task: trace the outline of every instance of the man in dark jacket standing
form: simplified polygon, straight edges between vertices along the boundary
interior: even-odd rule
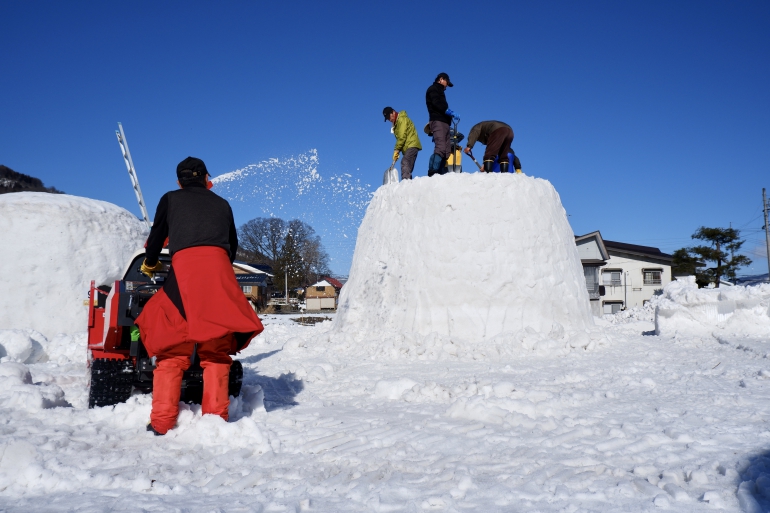
[[[142,340],[150,356],[157,358],[153,379],[153,395],[151,415],[147,430],[161,436],[173,427],[177,419],[183,373],[190,367],[192,354],[196,349],[203,371],[202,414],[214,414],[228,420],[230,355],[246,347],[251,340],[263,330],[263,326],[238,285],[232,267],[238,246],[237,234],[231,209],[227,201],[209,190],[208,171],[200,159],[189,157],[177,166],[177,176],[181,190],[166,193],[159,202],[154,221],[146,246],[146,258],[139,270],[150,277],[164,268],[158,257],[167,239],[172,259],[171,267],[162,288],[149,300],[135,322],[139,327]]]
[[[498,159],[501,173],[505,173],[509,172],[509,159],[508,154],[514,135],[512,128],[508,125],[502,122],[496,121],[483,121],[473,126],[468,136],[467,145],[464,150],[468,155],[477,141],[487,146],[483,159],[483,172],[492,172],[496,156]]]
[[[445,89],[453,86],[447,73],[439,73],[434,82],[426,91],[426,102],[429,115],[429,125],[435,145],[434,152],[429,161],[429,167],[428,176],[445,173],[445,162],[450,154],[450,139],[449,126],[453,119],[458,123],[461,118],[449,108],[445,95]]]

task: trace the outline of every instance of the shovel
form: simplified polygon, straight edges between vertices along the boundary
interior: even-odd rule
[[[386,170],[383,176],[383,185],[387,185],[391,183],[398,183],[398,174],[394,167],[397,161],[395,159],[390,167]]]
[[[470,153],[467,153],[473,161],[477,166],[480,172],[483,172],[483,168],[482,167],[473,156],[471,151]]]

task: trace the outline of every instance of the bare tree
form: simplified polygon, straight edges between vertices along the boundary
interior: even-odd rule
[[[318,281],[321,277],[331,273],[329,266],[329,256],[323,246],[321,239],[310,225],[297,219],[287,222],[279,218],[255,218],[242,225],[238,230],[239,244],[238,257],[250,261],[270,264],[274,269],[276,283],[282,283],[287,272],[290,287],[306,285]]]
[[[249,256],[251,260],[266,263],[274,267],[281,255],[286,234],[288,229],[287,224],[282,218],[255,218],[242,225],[238,230],[239,246]]]

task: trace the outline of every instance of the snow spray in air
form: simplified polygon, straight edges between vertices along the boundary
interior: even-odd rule
[[[286,220],[299,219],[311,225],[319,235],[330,256],[332,270],[339,273],[347,273],[353,253],[357,231],[372,195],[371,187],[346,172],[325,177],[318,171],[319,163],[318,151],[314,149],[300,155],[281,159],[273,158],[215,177],[212,181],[215,185],[215,192],[230,201],[237,223],[241,224],[256,217],[278,217]]]

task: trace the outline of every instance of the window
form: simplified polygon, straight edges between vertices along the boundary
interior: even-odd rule
[[[252,286],[243,286],[241,287],[244,294],[251,294],[252,292]]]
[[[644,269],[643,271],[644,285],[662,285],[662,270],[658,269]]]
[[[315,288],[317,292],[325,292],[325,287],[323,286],[317,286]]]
[[[618,286],[622,285],[621,280],[622,271],[618,270],[604,270],[602,274],[603,281],[603,285],[608,286]]]
[[[592,266],[584,266],[584,273],[586,284],[590,299],[599,299],[599,292],[598,267]]]
[[[622,309],[623,303],[621,302],[603,302],[603,314],[613,314],[617,313]]]

